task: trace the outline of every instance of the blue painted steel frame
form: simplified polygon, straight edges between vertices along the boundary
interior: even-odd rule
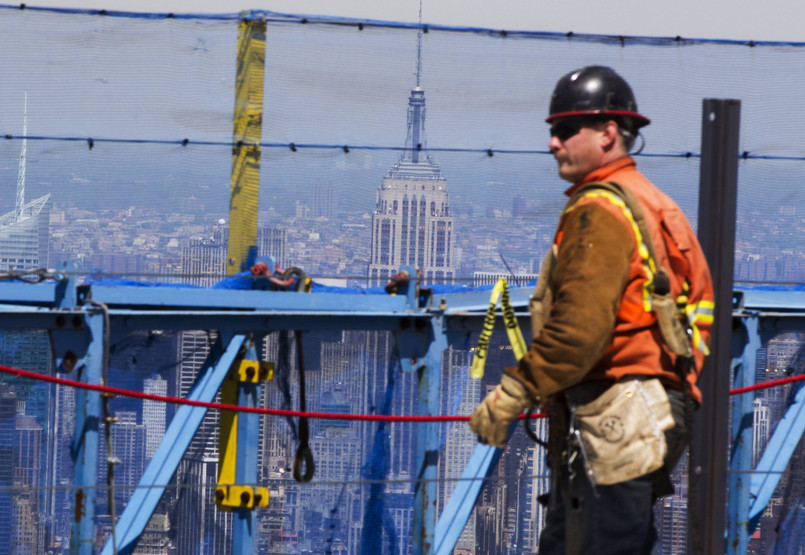
[[[730,474],[728,478],[729,503],[728,510],[727,553],[731,554],[746,553],[749,537],[747,523],[749,506],[748,485],[750,474],[745,471],[752,467],[754,396],[750,394],[742,394],[734,398],[732,408]],[[756,360],[757,351],[761,346],[757,315],[753,314],[741,320],[743,327],[733,332],[733,343],[743,343],[741,357],[733,360],[734,377],[733,388],[752,386],[755,382]]]
[[[754,395],[750,393],[739,394],[733,401],[733,442],[730,465],[732,473],[730,481],[726,554],[746,553],[749,539],[774,492],[805,430],[805,389],[800,381],[797,391],[784,416],[777,425],[756,468],[750,473],[752,454],[752,428],[754,412]],[[736,292],[734,296],[735,311],[732,316],[742,323],[734,334],[734,345],[740,352],[732,364],[737,370],[734,387],[751,385],[754,381],[757,349],[774,333],[805,329],[805,292],[751,290]]]
[[[200,323],[220,322],[223,335],[233,335],[235,330],[358,328],[400,330],[409,326],[415,329],[397,335],[408,344],[408,353],[423,353],[424,365],[408,359],[405,366],[420,373],[420,414],[439,414],[439,385],[442,354],[447,345],[447,334],[480,330],[488,298],[488,291],[440,295],[434,302],[445,303],[437,310],[419,306],[409,290],[399,296],[316,294],[297,295],[290,293],[142,287],[116,287],[92,286],[92,298],[108,305],[113,329],[122,330],[152,328],[158,322],[171,329],[197,329]],[[102,371],[103,347],[103,316],[90,307],[74,308],[76,295],[64,284],[0,284],[0,313],[14,314],[13,318],[0,318],[0,328],[52,329],[54,345],[75,344],[80,379],[99,384]],[[769,499],[805,427],[805,388],[801,388],[769,443],[747,489],[745,479],[736,478],[747,469],[747,456],[751,457],[751,428],[746,425],[754,410],[749,395],[735,403],[729,523],[730,538],[740,550]],[[415,552],[420,553],[451,552],[481,487],[480,480],[460,482],[435,527],[436,460],[439,444],[438,425],[424,424],[418,442],[418,457],[422,464],[415,511]],[[161,445],[117,525],[119,552],[131,550],[197,427],[205,408],[181,406]],[[779,329],[805,329],[805,292],[747,291],[739,293],[735,316],[743,321],[740,359],[735,365],[735,386],[750,384],[754,370],[753,357],[761,336],[777,325]],[[77,392],[80,409],[77,422],[75,483],[81,493],[72,540],[76,552],[91,553],[91,540],[94,536],[94,494],[97,476],[97,435],[101,414],[98,394]],[[238,334],[217,362],[212,360],[191,396],[200,400],[211,400],[246,337]],[[481,478],[493,467],[496,450],[479,446],[465,472],[465,477]],[[254,542],[253,510],[235,530],[241,550]],[[248,461],[256,456],[256,447],[246,450],[238,468],[244,483],[256,483],[256,477],[246,473],[257,467]],[[512,289],[512,301],[519,310],[527,305],[528,289]],[[81,320],[65,326],[64,319],[71,321],[78,315]]]
[[[74,516],[71,533],[70,550],[74,553],[90,555],[94,552],[95,504],[96,498],[99,456],[99,431],[102,424],[101,403],[100,392],[79,389],[76,393],[76,409],[75,434],[70,452],[74,462]],[[99,385],[102,377],[104,320],[103,314],[91,307],[86,313],[86,324],[90,333],[90,341],[83,358],[79,358],[74,370],[76,374],[75,379],[84,383]]]
[[[414,523],[412,534],[415,555],[432,553],[434,541],[434,527],[436,522],[437,478],[438,463],[440,443],[439,424],[432,422],[419,426],[417,437],[417,459],[421,465],[417,477],[420,481],[415,485]],[[429,345],[424,362],[424,367],[417,369],[419,380],[419,392],[418,415],[436,416],[440,414],[441,409],[440,392],[442,355],[447,346],[447,337],[440,318],[433,317],[429,330]]]
[[[484,483],[484,478],[488,477],[504,450],[486,445],[478,444],[475,449],[459,481],[453,491],[435,527],[435,537],[433,553],[437,555],[450,555],[467,523]]]
[[[207,411],[205,407],[182,405],[177,410],[157,450],[148,465],[138,485],[116,525],[117,549],[119,553],[124,554],[132,552],[140,535],[146,526]],[[222,337],[217,341],[188,397],[192,400],[212,402],[231,367],[237,358],[246,340],[245,335],[237,335],[233,337]],[[103,550],[103,555],[110,555],[114,552],[110,537]],[[226,349],[222,350],[222,341],[227,343]]]
[[[257,484],[258,476],[257,472],[259,440],[259,414],[241,413],[238,415],[237,436],[236,483],[241,485],[252,484]],[[233,553],[255,553],[255,532],[257,503],[253,508],[240,508],[234,510],[233,521]],[[252,383],[240,383],[238,389],[238,406],[257,407],[259,385]],[[245,358],[249,360],[258,360],[253,338],[250,338]]]
[[[440,410],[439,387],[443,352],[446,347],[448,330],[464,333],[481,328],[489,292],[485,291],[440,295],[438,310],[420,306],[416,288],[407,286],[398,296],[370,295],[293,294],[264,291],[243,291],[113,286],[91,286],[91,298],[108,306],[113,330],[152,329],[197,329],[201,327],[217,327],[222,330],[317,329],[339,328],[409,330],[399,334],[406,344],[404,365],[420,374],[419,414],[437,415]],[[133,496],[117,524],[119,549],[123,554],[132,550],[192,437],[205,409],[185,406],[180,408]],[[79,310],[56,310],[58,306],[72,306],[89,299],[89,290],[77,296],[73,284],[15,284],[0,284],[0,310],[14,314],[13,320],[0,318],[0,327],[55,330],[57,336],[63,331],[65,317],[72,318]],[[422,425],[418,440],[419,459],[422,463],[421,481],[417,495],[415,552],[430,553],[434,534],[439,424]],[[212,361],[191,396],[200,400],[212,400],[237,350],[236,345],[231,345],[216,365]],[[254,520],[251,512],[235,531],[237,550],[249,549],[253,542]],[[87,474],[76,478],[76,485],[93,485],[97,470],[97,461],[81,466]],[[94,504],[84,520],[83,538],[93,538]],[[245,484],[257,481],[246,472],[257,465],[246,462],[239,465]],[[514,291],[512,297],[525,305],[528,293]],[[256,440],[254,450],[244,450],[244,461],[256,457]],[[105,547],[105,553],[113,551],[110,541]],[[96,420],[100,417],[99,408],[94,411]],[[103,346],[95,341],[94,349]]]
[[[772,496],[793,453],[800,441],[805,430],[805,388],[800,384],[793,402],[788,408],[784,416],[778,424],[751,479],[749,490],[749,497],[751,501],[749,512],[750,532],[754,529],[762,513]]]

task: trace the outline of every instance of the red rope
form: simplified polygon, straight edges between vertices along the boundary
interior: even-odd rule
[[[414,415],[407,416],[397,415],[371,415],[311,412],[243,406],[193,400],[145,393],[108,386],[90,384],[13,368],[0,365],[0,372],[66,386],[109,394],[182,405],[198,406],[212,409],[280,416],[317,418],[322,419],[395,422],[437,422],[470,421],[470,416],[457,415],[453,416],[447,415],[426,416]],[[735,395],[805,380],[805,374],[729,390],[729,395]],[[547,416],[543,413],[534,413],[531,418],[543,418]],[[524,419],[527,415],[521,415],[519,419]]]
[[[734,395],[777,386],[795,382],[805,380],[805,374],[800,375],[762,383],[743,387],[730,390],[730,395]]]
[[[199,401],[174,397],[143,393],[109,386],[95,385],[8,367],[0,365],[0,372],[52,383],[109,394],[183,405],[196,406],[220,410],[283,416],[346,420],[401,422],[435,422],[470,421],[470,416],[449,416],[443,415],[429,416],[371,415],[307,412],[256,407],[248,407],[219,403]]]

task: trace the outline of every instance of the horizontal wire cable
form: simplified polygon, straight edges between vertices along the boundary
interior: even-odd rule
[[[386,485],[411,485],[431,483],[490,482],[507,482],[551,479],[549,474],[539,474],[537,475],[496,475],[469,477],[459,477],[392,479],[329,480],[315,480],[309,483],[317,486]],[[159,489],[171,490],[194,489],[206,488],[211,490],[226,484],[192,483],[170,483],[166,484],[114,484],[113,489],[117,491],[125,491]],[[83,485],[66,484],[55,486],[43,486],[31,487],[24,485],[0,485],[0,491],[14,492],[19,491],[62,491],[67,492],[79,489],[86,490],[94,489],[103,492],[108,489],[105,484]],[[252,487],[289,487],[306,485],[293,480],[288,470],[289,479],[270,478],[262,482],[255,483],[237,484]],[[768,470],[760,471],[752,469],[727,469],[727,474],[778,475],[786,474],[787,470]]]
[[[247,143],[236,141],[211,141],[184,139],[141,139],[134,138],[53,136],[45,135],[16,135],[8,133],[0,135],[7,140],[74,142],[86,143],[91,151],[99,143],[120,144],[144,144],[186,146],[242,147],[257,144],[262,148],[273,149],[286,149],[292,152],[303,150],[332,150],[348,154],[353,150],[376,151],[392,151],[403,152],[411,149],[397,145],[387,145],[316,143],[274,142]],[[551,150],[539,149],[515,149],[480,147],[423,147],[422,151],[448,153],[483,154],[490,158],[502,154],[525,155],[552,155]],[[742,151],[738,153],[739,160],[800,161],[805,161],[805,156],[762,154],[754,154],[748,151]],[[645,152],[633,153],[632,157],[657,158],[701,158],[701,153],[689,151],[679,151],[675,152]]]
[[[477,477],[459,477],[395,479],[324,480],[311,482],[316,485],[321,486],[380,485],[413,485],[431,483],[444,483],[506,481],[546,480],[550,477],[547,473],[539,475],[500,475]],[[113,489],[122,491],[159,489],[169,489],[173,490],[205,488],[210,489],[233,484],[187,483],[172,483],[163,485],[115,484]],[[0,486],[0,491],[72,491],[78,489],[88,490],[93,489],[103,492],[107,490],[107,485],[89,485],[79,486],[71,484],[56,486],[45,486],[29,487],[22,485]],[[299,483],[292,478],[289,470],[287,479],[278,479],[274,478],[258,483],[238,483],[237,486],[260,487],[280,487],[301,486],[305,483]]]
[[[256,20],[279,24],[326,25],[355,27],[360,31],[366,28],[381,28],[409,30],[426,33],[433,31],[473,34],[503,39],[533,39],[571,41],[618,44],[624,47],[631,45],[644,45],[674,47],[702,44],[713,44],[752,47],[805,47],[805,42],[797,41],[746,40],[728,39],[692,38],[679,36],[667,37],[632,35],[612,35],[587,33],[495,29],[484,27],[435,24],[318,15],[288,14],[263,10],[248,10],[238,13],[226,13],[210,14],[204,13],[136,12],[100,9],[63,8],[28,6],[23,3],[14,5],[0,4],[0,9],[13,10],[25,10],[63,14],[158,20],[171,19],[225,21]]]

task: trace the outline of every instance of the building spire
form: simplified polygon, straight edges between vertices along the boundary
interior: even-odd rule
[[[23,136],[21,152],[19,158],[19,166],[17,188],[15,211],[15,219],[17,222],[22,221],[25,202],[25,189],[26,167],[27,135],[27,91],[25,92],[24,109],[23,129],[22,136]]]
[[[424,91],[420,85],[421,80],[422,42],[422,0],[420,0],[419,20],[420,26],[417,37],[416,87],[410,93],[408,111],[408,127],[405,150],[402,160],[416,164],[420,164],[420,159],[425,158],[423,154],[426,145],[425,132],[425,98]]]
[[[421,70],[421,58],[422,36],[422,0],[420,0],[419,7],[419,29],[417,37],[417,55],[416,78],[416,87],[419,88],[420,86]]]

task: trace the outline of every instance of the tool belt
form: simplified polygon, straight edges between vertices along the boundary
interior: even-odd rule
[[[578,438],[587,474],[596,485],[609,485],[624,482],[650,473],[662,467],[667,451],[665,431],[675,426],[667,393],[658,379],[635,380],[614,384],[592,402],[575,405],[568,399],[571,404],[570,438]]]

